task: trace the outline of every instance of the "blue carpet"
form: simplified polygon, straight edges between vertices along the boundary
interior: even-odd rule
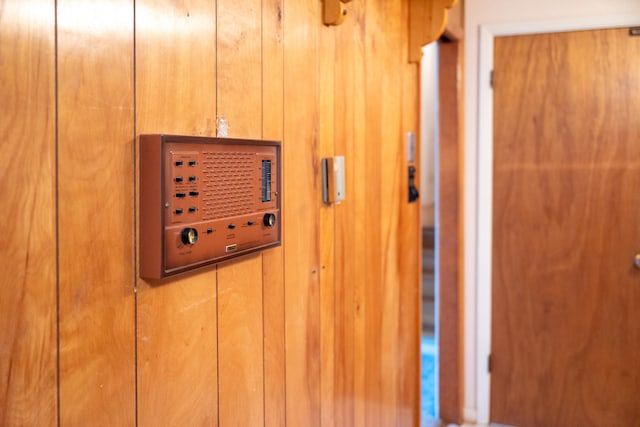
[[[421,343],[421,416],[423,420],[437,419],[438,416],[437,411],[438,407],[437,394],[437,346],[434,337],[422,336]]]

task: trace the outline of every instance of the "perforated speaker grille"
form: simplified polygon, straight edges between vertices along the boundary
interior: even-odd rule
[[[255,154],[243,152],[203,152],[203,174],[202,179],[203,183],[202,206],[203,220],[208,220],[240,215],[251,213],[253,208],[252,192],[253,180],[252,182]]]

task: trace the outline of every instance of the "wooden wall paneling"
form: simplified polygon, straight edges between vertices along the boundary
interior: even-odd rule
[[[365,363],[366,377],[365,381],[366,415],[365,425],[373,427],[383,425],[382,378],[381,372],[382,368],[382,313],[380,307],[382,303],[382,283],[383,269],[382,240],[380,222],[382,218],[382,206],[381,185],[384,173],[381,169],[382,159],[381,151],[383,122],[386,123],[382,109],[384,98],[382,92],[382,80],[385,67],[381,50],[383,42],[384,21],[379,0],[366,0],[365,31],[365,69],[366,83],[365,136],[366,140],[365,155],[365,185],[364,189],[366,204],[364,219],[368,229],[365,238],[366,287],[365,294]]]
[[[262,252],[264,315],[264,373],[265,427],[283,427],[286,421],[285,356],[285,332],[284,251],[282,246]],[[283,26],[283,0],[263,0],[262,5],[262,134],[264,139],[283,140],[284,111]],[[281,234],[285,233],[285,223],[281,223]],[[281,218],[285,218],[286,213],[282,212]],[[281,151],[286,148],[282,144]]]
[[[4,100],[0,103],[0,135],[2,139],[2,167],[0,171],[0,204],[6,212],[0,221],[0,233],[6,245],[0,257],[0,267],[3,274],[0,280],[0,402],[0,426],[53,425],[57,422],[56,231],[55,177],[55,5],[54,1],[23,2],[19,0],[5,0],[0,7],[0,92]],[[38,15],[31,13],[32,8],[38,8]]]
[[[335,345],[336,336],[339,332],[335,320],[336,301],[335,272],[337,268],[335,254],[335,212],[339,207],[333,204],[322,204],[319,211],[320,241],[320,338],[321,376],[320,381],[321,391],[321,425],[327,427],[336,425],[335,412],[338,401],[335,388],[336,380],[334,376],[336,360]],[[336,72],[336,54],[337,50],[335,32],[335,28],[317,24],[319,29],[318,62],[319,63],[318,100],[319,105],[318,148],[320,158],[330,157],[341,154],[334,151],[334,146],[336,137],[335,128],[336,113],[334,104],[336,99],[342,97],[335,88]]]
[[[59,0],[57,4],[58,54],[58,221],[59,231],[59,394],[61,423],[72,425],[114,425],[129,426],[135,424],[134,283],[135,279],[134,252],[134,129],[133,48],[133,2],[129,0],[114,1],[109,3]]]
[[[365,160],[367,147],[366,134],[366,99],[365,28],[366,9],[365,1],[350,4],[350,18],[354,21],[351,36],[345,33],[340,35],[341,40],[350,39],[353,44],[350,49],[351,83],[350,95],[353,100],[353,111],[351,116],[353,131],[352,139],[344,149],[348,159],[347,188],[349,200],[349,212],[338,211],[340,214],[351,219],[351,233],[348,247],[337,238],[337,245],[344,245],[344,254],[351,253],[352,275],[348,280],[353,280],[353,299],[351,308],[354,312],[353,323],[354,342],[352,343],[354,356],[353,373],[353,427],[361,427],[366,425],[366,400],[365,396],[366,374],[365,291],[368,285],[366,281],[368,266],[366,262],[366,236],[369,230],[363,220],[367,209],[366,190],[367,185]],[[342,142],[337,140],[337,145]]]
[[[153,283],[138,278],[137,310],[138,322],[138,421],[140,426],[171,425],[216,425],[218,420],[217,363],[217,313],[216,268],[206,269]],[[190,2],[188,6],[163,0],[136,0],[136,99],[137,133],[170,133],[194,135],[214,135],[216,110],[216,25],[215,1],[199,0]]]
[[[313,0],[287,2],[284,11],[284,118],[284,162],[285,166],[284,185],[284,209],[286,213],[286,232],[284,236],[286,315],[286,389],[287,425],[312,427],[320,425],[320,335],[319,276],[318,272],[320,258],[319,237],[319,213],[321,198],[318,146],[318,95],[315,83],[320,80],[316,52],[319,41],[318,29],[321,24],[321,3]]]
[[[346,201],[335,207],[335,347],[334,351],[335,367],[335,426],[347,426],[364,425],[364,365],[356,362],[358,356],[364,361],[363,301],[358,302],[358,294],[362,295],[365,275],[364,252],[364,201],[364,81],[363,62],[364,2],[350,4],[349,18],[340,26],[333,29],[336,35],[335,74],[335,154],[345,156]],[[359,417],[356,421],[356,407],[360,408]],[[356,320],[360,317],[360,330],[356,326]]]
[[[219,415],[220,425],[234,425],[243,426],[264,425],[263,336],[262,313],[262,255],[254,254],[247,257],[219,264],[218,271],[218,321]]]
[[[415,63],[419,62],[422,55],[422,46],[438,40],[445,30],[448,21],[449,9],[457,4],[459,0],[408,0],[410,8],[409,14],[409,60]]]
[[[380,196],[382,200],[379,226],[381,231],[382,261],[382,301],[380,306],[382,322],[381,337],[383,350],[381,375],[383,386],[382,400],[384,404],[383,425],[393,425],[396,421],[399,404],[400,384],[405,368],[399,364],[400,348],[403,344],[399,339],[400,302],[399,295],[403,278],[399,269],[401,243],[398,237],[401,210],[405,208],[408,199],[402,197],[406,186],[406,156],[402,149],[403,141],[401,129],[402,93],[402,65],[403,53],[400,48],[401,44],[402,28],[406,28],[401,20],[401,0],[386,0],[380,3],[380,8],[385,18],[382,58],[384,69],[382,84],[382,132],[380,173],[382,177],[380,188]]]
[[[399,365],[403,367],[403,374],[400,380],[401,391],[398,417],[400,425],[419,425],[421,384],[420,377],[415,373],[420,372],[421,301],[421,237],[420,206],[419,201],[405,207],[401,212],[399,231],[401,242],[398,248],[401,275],[400,282],[400,315],[399,324],[400,358]],[[417,63],[404,66],[403,75],[403,107],[402,132],[405,140],[402,146],[405,153],[408,148],[406,144],[406,133],[410,131],[419,134],[418,112],[419,108],[419,69]],[[403,203],[408,199],[408,186],[403,189],[401,197]],[[408,163],[403,167],[405,176],[401,179],[408,179]],[[414,164],[418,172],[415,180],[419,179],[419,161]],[[419,149],[416,149],[415,159],[419,159]]]
[[[440,417],[445,421],[458,423],[462,421],[463,385],[462,320],[460,316],[462,304],[462,273],[460,264],[462,256],[461,233],[461,208],[460,203],[462,196],[461,186],[462,124],[462,80],[461,69],[462,51],[460,42],[440,42],[439,47],[439,105],[440,116],[439,159],[439,233],[441,237],[438,243],[439,263],[439,317],[440,327],[439,344],[440,354],[447,356],[439,359],[439,380]]]
[[[400,242],[398,247],[399,257],[400,284],[399,309],[400,314],[399,323],[400,358],[398,363],[402,370],[397,418],[397,425],[420,425],[420,401],[421,389],[420,370],[421,302],[421,270],[422,262],[420,207],[419,200],[411,204],[407,203],[408,197],[408,185],[402,181],[408,179],[408,171],[409,161],[405,161],[408,151],[407,132],[415,132],[417,139],[420,133],[419,118],[420,95],[419,86],[420,73],[418,64],[408,63],[408,35],[404,33],[401,52],[404,57],[401,61],[402,84],[401,151],[399,157],[403,160],[401,184],[402,192],[400,196],[401,207],[399,229]],[[415,161],[411,164],[417,168],[416,182],[420,182],[420,143],[416,143]],[[404,1],[402,11],[402,19],[407,23],[409,10],[408,4]]]
[[[262,255],[258,254],[218,265],[218,317],[219,417],[221,425],[264,425],[263,287],[262,276]],[[218,0],[217,32],[217,70],[218,114],[226,116],[231,128],[229,136],[258,139],[262,137],[262,9],[262,0]]]

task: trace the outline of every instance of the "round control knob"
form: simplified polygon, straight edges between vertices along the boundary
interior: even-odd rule
[[[182,231],[181,235],[181,239],[184,244],[187,244],[192,245],[196,243],[198,239],[198,233],[196,229],[194,228],[184,228]]]
[[[263,222],[265,226],[269,227],[273,227],[276,223],[276,218],[275,214],[271,213],[268,213],[264,215]]]

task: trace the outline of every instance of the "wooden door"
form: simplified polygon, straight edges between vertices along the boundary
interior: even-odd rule
[[[496,38],[495,46],[494,95],[494,165],[491,402],[491,421],[520,426],[640,426],[640,270],[634,268],[634,256],[640,252],[640,37],[630,37],[628,29],[608,30]]]

